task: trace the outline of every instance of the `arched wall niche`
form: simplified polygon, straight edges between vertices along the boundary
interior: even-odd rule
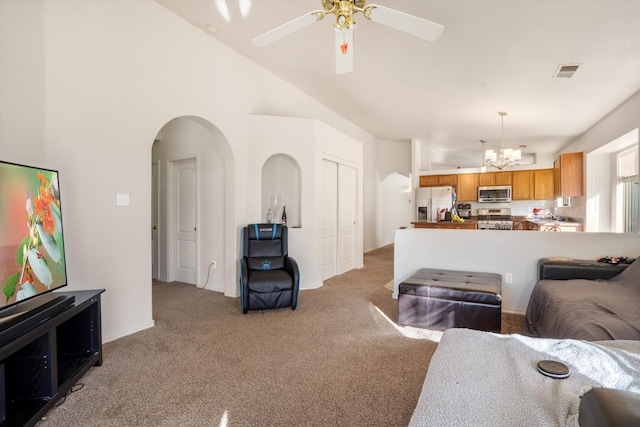
[[[267,159],[264,164],[262,170],[261,211],[261,219],[266,222],[268,209],[272,209],[273,218],[273,222],[280,223],[282,214],[283,206],[286,207],[287,221],[287,226],[297,228],[302,227],[301,220],[301,168],[298,162],[294,158],[289,155],[283,154],[275,154]]]

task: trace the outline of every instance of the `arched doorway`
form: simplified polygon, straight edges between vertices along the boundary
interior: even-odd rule
[[[235,258],[231,254],[236,253],[235,231],[233,219],[235,215],[234,170],[234,161],[228,141],[217,127],[203,118],[194,116],[182,116],[169,121],[159,131],[152,148],[152,187],[155,192],[152,196],[152,246],[154,279],[162,281],[181,281],[233,296],[237,295],[235,276]]]

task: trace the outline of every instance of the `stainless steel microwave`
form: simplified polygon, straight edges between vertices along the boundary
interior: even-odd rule
[[[478,188],[478,203],[489,203],[508,202],[512,201],[512,186],[482,186]]]

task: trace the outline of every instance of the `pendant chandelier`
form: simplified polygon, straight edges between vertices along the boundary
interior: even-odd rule
[[[494,167],[502,171],[506,167],[515,165],[520,160],[522,155],[521,150],[517,149],[516,150],[504,147],[504,116],[508,114],[504,112],[497,113],[501,116],[502,127],[501,140],[501,146],[499,152],[495,152],[494,150],[487,150],[485,153],[485,166]]]

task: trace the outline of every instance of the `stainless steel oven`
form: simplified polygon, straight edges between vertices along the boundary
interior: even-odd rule
[[[512,186],[479,186],[478,189],[478,202],[484,203],[512,202]]]
[[[464,219],[468,219],[471,218],[471,204],[469,203],[462,203],[457,205],[457,213],[460,217]]]
[[[513,221],[510,208],[490,209],[486,209],[478,209],[478,229],[485,230],[513,230]]]

